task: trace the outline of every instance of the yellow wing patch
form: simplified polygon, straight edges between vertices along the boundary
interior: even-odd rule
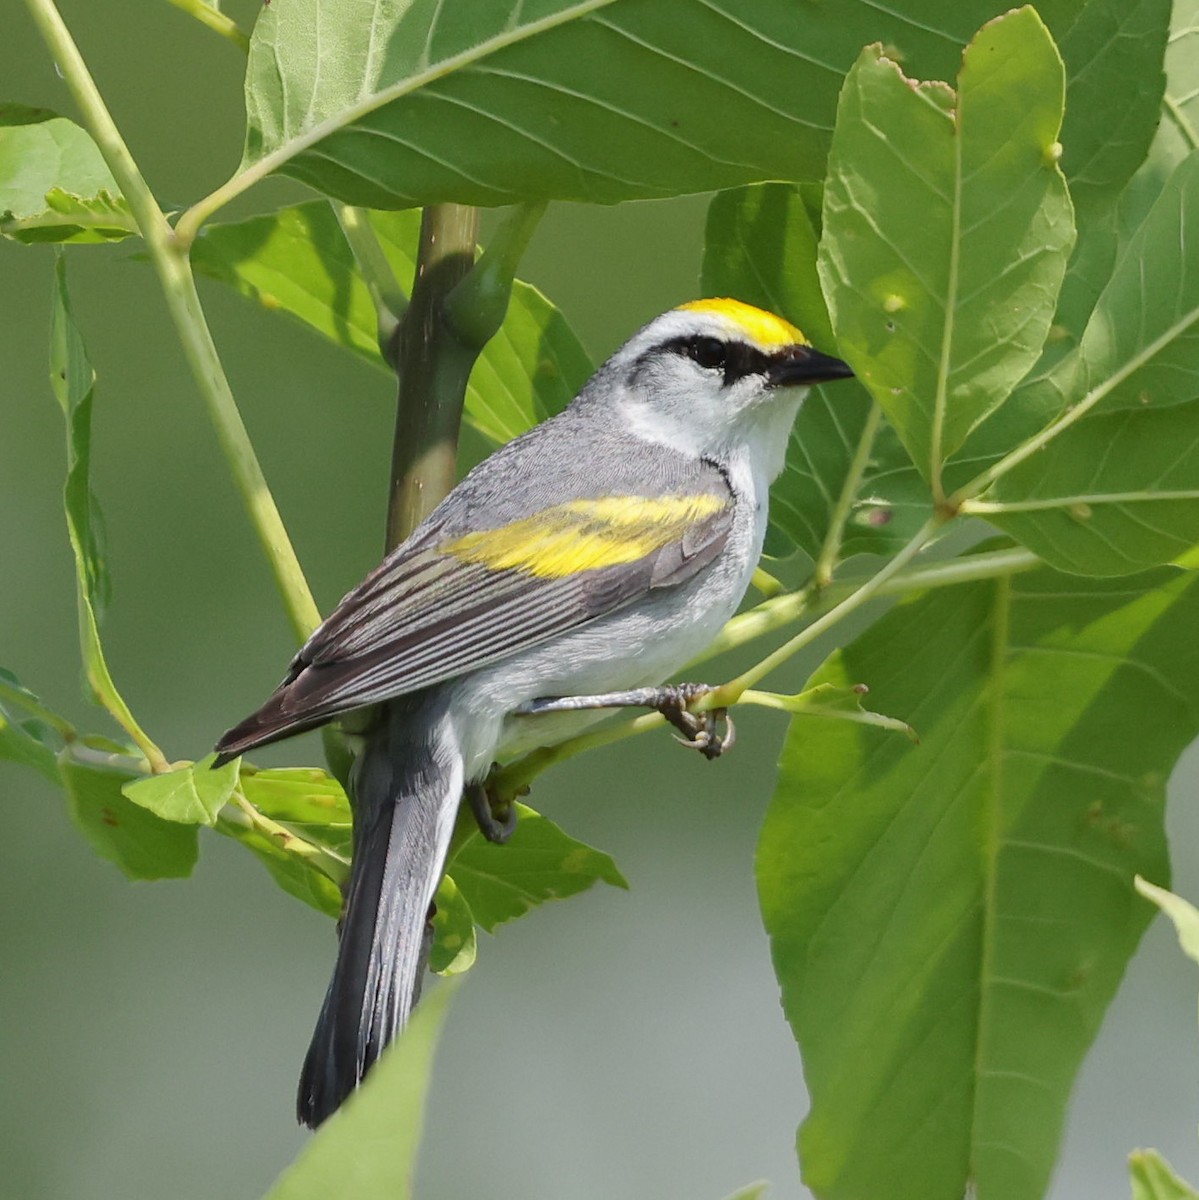
[[[440,547],[441,552],[497,570],[519,570],[541,578],[565,578],[580,572],[637,561],[682,537],[691,526],[725,508],[725,501],[713,494],[658,496],[616,496],[568,502],[500,527],[465,535]]]
[[[809,345],[808,339],[798,328],[776,315],[732,298],[711,298],[688,302],[678,307],[683,311],[715,314],[730,321],[749,339],[764,349],[771,349],[797,344]]]

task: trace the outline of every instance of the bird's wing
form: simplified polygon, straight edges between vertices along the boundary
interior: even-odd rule
[[[223,737],[217,750],[226,757],[326,721],[343,712],[448,680],[550,639],[659,589],[679,586],[717,557],[732,527],[734,500],[722,478],[716,488],[709,479],[694,489],[655,495],[615,495],[568,501],[492,528],[463,533],[428,524],[351,592],[296,656],[283,683],[260,710]]]

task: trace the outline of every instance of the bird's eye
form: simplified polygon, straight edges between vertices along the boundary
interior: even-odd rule
[[[688,341],[684,348],[687,355],[703,368],[725,370],[728,363],[728,347],[726,343],[715,337],[695,337]]]

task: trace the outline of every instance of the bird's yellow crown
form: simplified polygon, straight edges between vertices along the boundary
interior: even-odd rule
[[[774,314],[732,298],[708,298],[689,302],[679,306],[680,311],[715,314],[724,318],[737,327],[747,339],[767,350],[798,344],[809,345],[808,339],[798,328]]]

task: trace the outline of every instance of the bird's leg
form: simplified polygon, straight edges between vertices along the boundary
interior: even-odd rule
[[[499,844],[507,842],[515,828],[517,820],[517,809],[511,798],[503,796],[488,783],[490,779],[466,784],[464,792],[481,833],[488,841]]]
[[[688,708],[692,702],[712,690],[708,684],[684,683],[584,696],[536,698],[513,711],[521,716],[607,708],[642,707],[657,711],[685,736],[677,739],[684,745],[698,750],[711,761],[733,746],[735,739],[735,728],[726,708],[720,708],[694,713]],[[725,725],[723,736],[717,731],[720,721]]]

